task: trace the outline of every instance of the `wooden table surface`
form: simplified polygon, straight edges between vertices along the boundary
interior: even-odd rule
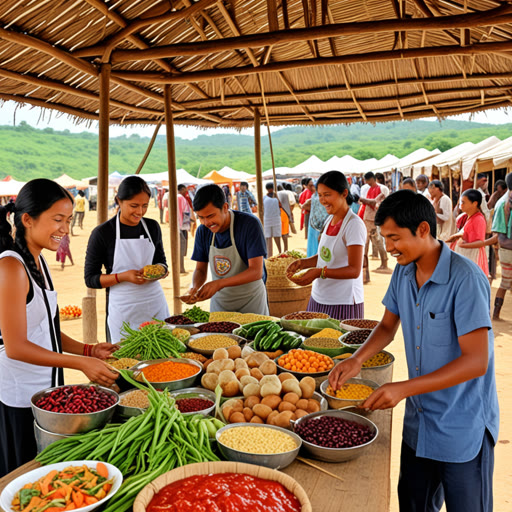
[[[392,410],[376,411],[369,417],[377,426],[379,430],[379,437],[359,458],[343,463],[329,463],[313,460],[311,462],[342,478],[343,482],[326,474],[297,460],[282,472],[294,477],[305,490],[310,499],[314,512],[355,512],[361,510],[365,510],[373,512],[388,512],[390,500],[390,467]],[[23,474],[40,466],[37,462],[31,461],[0,479],[0,493],[8,483]]]

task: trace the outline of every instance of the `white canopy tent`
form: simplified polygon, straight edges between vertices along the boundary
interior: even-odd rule
[[[184,169],[177,169],[176,173],[177,179],[177,184],[195,184],[199,185],[212,183],[211,180],[207,180],[195,177],[189,173]],[[159,173],[149,173],[139,174],[139,176],[149,183],[161,185],[163,181],[164,182],[168,183],[169,176],[167,171]]]
[[[83,188],[84,184],[84,182],[80,180],[76,180],[72,178],[66,174],[64,174],[59,177],[53,180],[54,181],[56,182],[64,188],[69,189],[76,188],[78,187]]]
[[[9,197],[13,196],[17,196],[22,187],[25,185],[25,182],[21,182],[13,179],[6,181],[0,181],[0,196],[5,196]]]
[[[246,181],[254,176],[254,175],[248,173],[243,171],[237,171],[227,166],[225,166],[220,170],[216,172],[224,177],[236,182],[242,181]]]
[[[288,177],[298,175],[294,172],[294,168],[284,167],[276,167],[275,172],[277,176],[284,176]],[[265,179],[268,179],[273,177],[273,171],[274,170],[270,169],[262,173],[262,177]],[[248,181],[256,181],[256,176],[252,176]]]
[[[387,154],[382,158],[378,160],[376,165],[379,167],[383,167],[385,166],[392,165],[398,162],[400,159],[394,155],[390,154]]]
[[[417,163],[425,160],[441,153],[439,149],[437,149],[430,151],[424,148],[420,148],[405,156],[400,159],[395,163],[389,164],[371,169],[374,173],[378,172],[383,173],[395,171],[399,171],[402,172],[402,169],[406,169]]]
[[[512,137],[510,137],[493,146],[477,156],[475,168],[476,172],[487,172],[499,168],[508,167],[512,166]]]
[[[326,162],[323,161],[315,155],[313,155],[307,159],[303,162],[291,169],[290,175],[301,176],[318,176],[331,169],[326,168]]]

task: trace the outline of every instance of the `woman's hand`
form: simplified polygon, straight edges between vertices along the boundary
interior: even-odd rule
[[[118,373],[112,371],[108,365],[102,361],[94,357],[83,357],[84,361],[81,370],[88,378],[92,382],[108,387],[112,386],[119,375]]]
[[[293,283],[300,286],[306,286],[312,283],[316,279],[320,277],[322,269],[318,268],[312,268],[307,270],[303,275],[297,278],[293,278]]]
[[[301,259],[297,259],[288,266],[286,270],[286,273],[289,277],[302,269],[302,261]]]
[[[149,281],[144,279],[143,274],[143,269],[138,270],[129,270],[117,275],[120,282],[129,282],[133,284],[142,285]]]
[[[114,344],[108,343],[100,343],[98,344],[93,344],[91,350],[91,356],[98,359],[103,360],[109,358],[112,354],[114,352],[120,348],[119,346]]]

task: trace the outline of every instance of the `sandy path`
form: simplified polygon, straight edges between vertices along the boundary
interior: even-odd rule
[[[508,321],[494,322],[496,361],[496,374],[501,413],[500,438],[495,451],[494,500],[496,512],[509,512],[512,508],[512,466],[509,462],[512,458],[512,414],[510,409],[512,393],[512,375],[510,371],[512,364],[512,348],[507,345],[512,342],[512,298],[508,294],[501,315]],[[75,263],[72,267],[67,263],[63,272],[55,260],[55,253],[46,254],[59,297],[59,305],[81,305],[82,298],[87,294],[83,278],[83,268],[88,237],[90,232],[96,224],[96,212],[86,212],[83,231],[75,228],[75,235],[71,240],[71,250]],[[372,282],[365,286],[365,314],[367,318],[380,319],[383,312],[381,301],[387,288],[390,276],[372,273]],[[399,455],[404,405],[400,403],[394,410],[392,450],[391,485],[392,493],[391,512],[398,511],[396,493],[399,465]],[[388,349],[397,357],[394,369],[394,380],[404,380],[407,376],[406,366],[401,329],[399,333]],[[105,340],[104,322],[105,316],[105,300],[103,291],[98,291],[97,305],[98,315],[98,334],[100,342]],[[63,331],[80,340],[82,339],[82,320],[73,320],[62,323]],[[305,250],[306,243],[301,232],[290,239],[290,248]],[[76,383],[86,381],[85,376],[79,372],[67,371],[66,375],[67,381]],[[172,290],[171,279],[167,278],[162,284],[169,304],[172,304]],[[163,228],[164,246],[169,255],[169,230],[166,224]],[[182,277],[182,292],[187,289],[191,279],[191,273]],[[157,208],[149,208],[148,217],[159,219]],[[186,263],[186,268],[190,273],[195,265],[189,259]],[[375,261],[370,261],[371,268],[376,268],[379,263]],[[192,252],[192,242],[189,237],[189,257]],[[492,297],[499,282],[494,281]]]

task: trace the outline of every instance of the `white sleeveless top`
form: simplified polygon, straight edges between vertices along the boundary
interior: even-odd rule
[[[61,353],[60,332],[58,317],[57,295],[53,288],[53,284],[49,273],[47,264],[42,255],[39,260],[46,286],[44,290],[36,283],[19,254],[14,251],[5,251],[0,254],[0,259],[7,257],[14,257],[24,265],[30,280],[33,291],[33,297],[26,306],[27,339],[31,342],[48,350]],[[63,384],[62,369],[35,365],[11,359],[7,356],[4,346],[0,344],[0,401],[10,407],[30,407],[30,399],[37,392],[43,389]]]

